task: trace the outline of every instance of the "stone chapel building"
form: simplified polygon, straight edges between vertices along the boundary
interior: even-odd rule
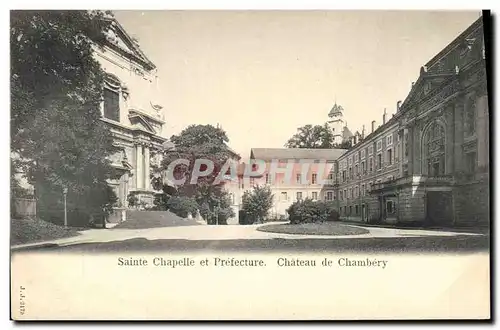
[[[159,80],[156,67],[141,50],[137,41],[128,34],[116,19],[112,18],[110,29],[107,33],[107,38],[102,47],[95,47],[94,55],[107,75],[104,88],[104,101],[102,105],[102,119],[109,127],[115,137],[115,145],[119,147],[120,151],[111,157],[113,166],[118,169],[119,174],[109,182],[118,197],[118,207],[125,209],[128,205],[127,197],[132,193],[136,195],[140,204],[149,206],[153,205],[155,191],[151,186],[151,162],[166,140],[163,136],[162,128],[165,123],[164,119],[163,108],[158,102],[157,97],[159,93]]]

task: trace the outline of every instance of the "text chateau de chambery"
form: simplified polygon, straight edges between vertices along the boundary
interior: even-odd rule
[[[238,258],[232,257],[228,258],[214,257],[210,258],[206,257],[199,260],[189,257],[171,259],[164,257],[144,257],[140,258],[132,257],[118,257],[117,262],[117,266],[134,267],[147,267],[151,266],[158,267],[165,267],[173,269],[177,268],[201,266],[202,267],[267,267],[265,260],[257,259]],[[375,258],[355,258],[339,257],[331,259],[325,257],[320,261],[315,259],[305,258],[292,258],[280,257],[275,260],[274,264],[279,267],[332,267],[336,266],[343,267],[380,267],[385,270],[389,260],[383,260]]]
[[[273,177],[265,172],[247,184],[242,176],[240,181],[227,183],[226,187],[232,197],[232,207],[237,218],[230,220],[238,223],[238,211],[241,207],[243,193],[254,185],[268,184],[275,195],[271,213],[284,216],[288,207],[297,200],[309,198],[336,202],[342,220],[388,223],[428,223],[440,225],[489,225],[489,113],[486,78],[485,49],[482,18],[480,18],[425,64],[404,101],[398,101],[394,114],[389,119],[385,112],[380,125],[373,121],[369,132],[356,132],[347,137],[353,144],[349,149],[322,149],[252,148],[249,158],[263,160],[269,164],[273,160],[294,161],[308,159],[311,163],[307,185],[302,184],[301,174],[294,171],[291,182],[284,183],[279,174]],[[118,222],[126,220],[128,206],[127,197],[133,191],[141,204],[152,205],[156,192],[150,183],[151,164],[159,163],[166,141],[164,108],[155,99],[160,93],[156,67],[141,50],[138,44],[115,19],[104,48],[96,48],[96,57],[107,73],[102,119],[108,124],[121,151],[111,158],[119,173],[110,183],[116,192],[119,202],[109,222]],[[319,178],[313,167],[318,160],[325,160],[332,167],[326,178]]]

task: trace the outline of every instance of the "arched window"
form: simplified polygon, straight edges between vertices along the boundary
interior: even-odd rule
[[[476,105],[475,101],[471,98],[466,102],[464,112],[464,132],[465,136],[469,136],[474,135],[476,128]]]
[[[424,134],[423,143],[423,173],[432,176],[445,175],[445,130],[443,125],[438,122],[433,122],[427,129]]]
[[[111,74],[107,74],[105,79],[104,98],[104,117],[116,121],[120,121],[120,97],[121,83],[119,79],[115,76]]]

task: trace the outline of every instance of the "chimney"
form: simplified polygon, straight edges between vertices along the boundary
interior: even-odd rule
[[[362,128],[361,138],[364,139],[365,137],[365,125],[363,125]]]
[[[375,125],[376,121],[372,121],[371,126],[371,133],[373,133],[375,129]]]
[[[401,100],[397,102],[397,112],[401,111],[400,110],[401,105],[402,101]]]
[[[353,138],[353,146],[357,144],[357,135],[355,134]]]
[[[382,122],[383,126],[386,122],[386,108],[384,108],[383,121],[382,119],[383,123]]]

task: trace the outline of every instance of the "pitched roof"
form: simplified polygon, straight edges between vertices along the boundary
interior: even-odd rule
[[[343,154],[348,150],[346,149],[318,149],[296,148],[251,148],[251,158],[256,159],[268,160],[277,159],[303,159],[326,160],[336,160]]]
[[[156,68],[155,64],[145,55],[138,44],[128,33],[116,18],[106,18],[104,19],[111,22],[110,30],[114,32],[117,38],[121,38],[124,43],[125,47],[121,47],[118,39],[111,41],[108,36],[106,43],[113,48],[120,51],[125,55],[129,57],[132,57],[136,60],[142,63],[148,70],[152,70]]]

